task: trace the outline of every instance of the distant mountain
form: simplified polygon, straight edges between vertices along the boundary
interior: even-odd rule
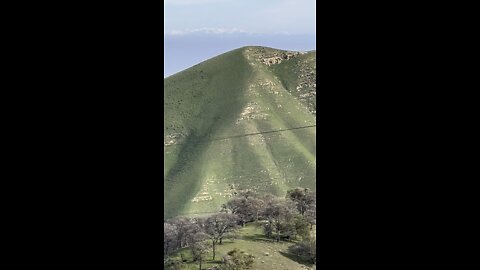
[[[172,76],[164,79],[164,182],[165,218],[177,215],[191,215],[216,211],[236,192],[247,189],[284,195],[287,189],[300,186],[316,188],[316,51],[302,52],[285,51],[262,47],[245,47],[218,56]]]

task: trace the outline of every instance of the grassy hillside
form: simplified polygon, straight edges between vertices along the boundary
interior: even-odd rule
[[[316,154],[315,127],[287,130],[289,129],[316,125],[316,111],[315,52],[306,53],[288,52],[262,47],[246,47],[221,55],[168,78],[164,79],[164,116],[164,182],[165,218],[177,215],[192,215],[215,211],[237,190],[249,189],[276,194],[285,194],[286,190],[298,186],[315,188]],[[284,130],[279,132],[269,131]]]

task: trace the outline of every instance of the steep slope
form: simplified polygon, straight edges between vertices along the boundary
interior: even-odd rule
[[[306,53],[290,52],[261,47],[246,47],[221,55],[168,78],[164,80],[164,100],[165,112],[164,131],[164,183],[165,217],[196,214],[216,211],[236,191],[246,189],[254,189],[260,192],[283,194],[290,188],[301,186],[314,188],[316,183],[315,174],[316,166],[315,135],[316,109],[315,52]]]

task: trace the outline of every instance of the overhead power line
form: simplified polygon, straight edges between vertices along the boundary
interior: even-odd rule
[[[310,126],[293,127],[295,128],[281,129],[268,131],[253,133],[237,135],[226,137],[216,138],[209,140],[205,140],[197,142],[198,143],[204,143],[216,141],[220,141],[238,138],[240,138],[252,136],[259,136],[257,135],[276,133],[288,131],[295,130],[310,128],[316,127],[316,125],[308,125]],[[176,143],[174,144],[164,145],[164,147],[170,147],[178,145],[184,145],[184,143]]]

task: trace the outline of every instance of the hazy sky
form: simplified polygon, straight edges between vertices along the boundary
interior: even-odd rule
[[[165,0],[165,33],[182,33],[204,29],[205,30],[224,32],[235,31],[243,31],[251,33],[267,33],[271,34],[276,33],[311,34],[315,34],[315,0],[201,0]]]
[[[290,50],[315,50],[315,0],[164,0],[164,15],[165,20],[164,37],[165,48],[164,52],[166,60],[164,64],[165,70],[164,76],[168,76],[216,55],[242,46],[251,45],[266,46]]]

